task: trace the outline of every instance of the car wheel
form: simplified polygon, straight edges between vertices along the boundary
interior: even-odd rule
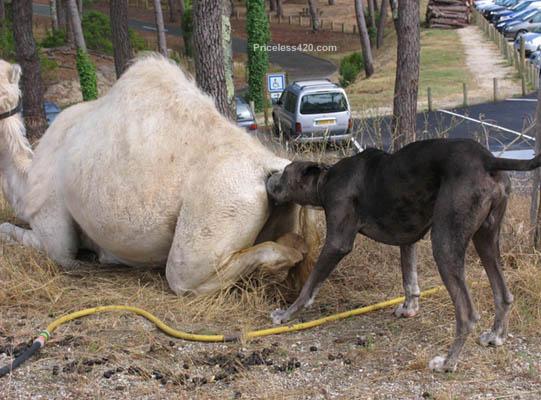
[[[529,31],[526,30],[520,30],[516,33],[515,37],[515,41],[516,40]]]

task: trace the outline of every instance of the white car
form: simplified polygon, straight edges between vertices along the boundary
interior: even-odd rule
[[[515,49],[520,50],[520,42],[521,38],[524,38],[525,44],[525,50],[526,56],[538,50],[541,46],[541,33],[529,32],[531,33],[526,33],[517,37],[514,44]]]

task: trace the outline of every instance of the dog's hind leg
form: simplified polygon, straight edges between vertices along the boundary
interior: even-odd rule
[[[454,371],[464,344],[479,318],[471,299],[465,278],[464,264],[466,249],[471,238],[478,229],[488,212],[481,209],[482,201],[472,202],[472,197],[480,197],[479,193],[465,193],[463,189],[449,186],[443,190],[440,189],[439,199],[435,207],[431,238],[433,253],[440,275],[447,289],[455,307],[456,329],[455,338],[448,352],[447,357],[436,357],[430,361],[429,368],[436,371]]]
[[[419,302],[420,290],[418,284],[416,256],[416,245],[414,244],[400,246],[400,250],[402,277],[405,294],[405,302],[395,309],[394,314],[397,317],[412,317],[416,315],[419,309]]]
[[[506,284],[502,271],[500,263],[499,238],[501,222],[506,208],[506,201],[503,201],[498,207],[492,211],[480,228],[473,237],[473,241],[486,272],[492,288],[495,306],[495,317],[492,329],[481,334],[479,341],[481,345],[486,346],[491,345],[498,346],[503,344],[507,336],[509,314],[513,300],[513,297]]]

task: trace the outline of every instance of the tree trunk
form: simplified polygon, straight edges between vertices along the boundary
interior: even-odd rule
[[[311,20],[312,31],[315,32],[319,30],[320,26],[319,21],[319,17],[317,13],[317,5],[316,0],[308,0],[309,11]]]
[[[83,0],[78,0],[77,2],[77,6],[80,17],[81,18],[82,18],[83,12]]]
[[[66,0],[67,2],[68,9],[70,20],[70,25],[72,29],[74,41],[77,48],[83,50],[81,51],[87,52],[86,44],[84,38],[81,22],[81,20],[78,9],[77,5],[76,0]]]
[[[369,19],[370,23],[369,28],[375,28],[376,26],[376,18],[375,14],[374,3],[372,0],[368,0],[368,5]]]
[[[533,240],[535,249],[539,251],[541,248],[541,210],[540,191],[541,185],[540,187],[541,174],[539,169],[535,169],[533,177],[532,197],[531,210],[531,219],[535,222],[534,229],[534,235]],[[537,155],[541,153],[541,87],[538,91],[538,99],[536,111],[535,138],[535,154]]]
[[[193,35],[192,39],[194,47],[194,52],[196,76],[196,82],[200,88],[214,99],[217,109],[224,115],[229,118],[231,117],[228,101],[224,62],[224,49],[222,39],[222,15],[223,13],[222,0],[194,0],[192,13],[193,21]]]
[[[32,4],[32,0],[18,0],[13,2],[13,32],[14,36],[17,62],[21,65],[22,71],[22,79],[21,83],[25,125],[27,129],[27,134],[30,140],[33,141],[40,138],[47,128],[47,122],[45,116],[43,101],[43,92],[44,92],[40,69],[40,64],[38,52],[33,35],[32,24],[32,17],[33,13]]]
[[[271,12],[275,12],[277,7],[276,4],[276,0],[269,0],[269,11]]]
[[[420,46],[420,30],[419,1],[399,1],[398,6],[398,17],[396,23],[398,40],[397,47],[397,63],[394,96],[392,128],[395,150],[399,149],[406,144],[415,141],[416,131],[417,98],[418,94],[419,78]]]
[[[229,114],[233,120],[236,118],[236,104],[234,99],[235,91],[233,75],[233,62],[232,39],[232,29],[230,21],[231,7],[232,2],[228,0],[222,0],[223,7],[222,14],[222,43],[224,58],[224,68]]]
[[[52,24],[53,31],[54,30],[58,30],[59,26],[58,23],[57,4],[57,0],[50,0],[50,13]]]
[[[369,36],[364,15],[364,10],[362,0],[355,0],[355,8],[357,23],[361,45],[362,52],[366,77],[370,77],[374,72],[372,54]]]
[[[163,13],[160,0],[154,0],[155,20],[156,25],[157,29],[158,47],[158,52],[164,56],[164,57],[168,57],[167,47],[166,40]]]
[[[368,0],[373,2],[373,8],[376,14],[379,10],[378,9],[378,5],[377,0]]]
[[[376,47],[379,48],[383,45],[384,33],[385,25],[387,17],[387,13],[389,6],[389,0],[382,0],[380,10],[380,18],[377,30]]]
[[[283,17],[284,15],[283,11],[282,0],[276,0],[276,15],[280,17]]]
[[[176,0],[168,0],[169,16],[169,22],[173,23],[176,22],[176,19],[178,12],[176,9]]]
[[[67,28],[66,19],[66,8],[63,0],[57,0],[57,13],[58,29],[60,30],[64,30],[64,32]]]
[[[231,12],[230,16],[233,17],[235,14],[235,10],[236,10],[235,6],[235,2],[234,0],[230,0],[230,6]],[[278,3],[278,0],[277,1]]]
[[[112,39],[114,55],[115,67],[117,77],[118,79],[127,67],[129,62],[133,56],[133,52],[129,36],[128,21],[128,0],[110,0],[110,20],[112,35]]]

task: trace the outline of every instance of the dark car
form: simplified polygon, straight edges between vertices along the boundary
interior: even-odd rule
[[[249,105],[245,100],[240,97],[236,96],[235,101],[236,99],[236,115],[237,125],[249,131],[257,131],[257,125],[255,117]]]

